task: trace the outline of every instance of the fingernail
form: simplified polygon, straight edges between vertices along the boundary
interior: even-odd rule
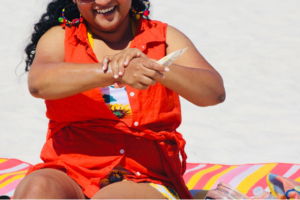
[[[124,64],[125,65],[129,64],[128,63],[128,60],[126,60]]]
[[[166,70],[168,73],[169,69],[170,68],[165,68],[165,72]]]
[[[119,75],[122,75],[122,72],[119,72]]]
[[[165,77],[165,75],[163,75],[163,80]]]
[[[102,67],[103,71],[105,70],[105,66]]]
[[[117,79],[118,77],[118,75],[114,75],[114,78]]]

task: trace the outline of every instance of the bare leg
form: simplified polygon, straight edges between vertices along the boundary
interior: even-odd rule
[[[55,169],[41,169],[36,171],[35,171],[30,174],[23,179],[17,187],[13,197],[13,199],[86,199],[80,187],[74,180],[69,177],[65,173]]]
[[[132,181],[122,181],[124,182],[119,182],[111,184],[99,190],[92,198],[93,199],[166,199],[161,193],[147,183],[136,183]]]

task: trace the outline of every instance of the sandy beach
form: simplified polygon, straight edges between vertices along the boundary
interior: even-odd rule
[[[300,62],[300,1],[296,0],[283,1],[279,0],[246,0],[242,1],[236,0],[223,1],[209,0],[190,0],[186,1],[174,0],[150,0],[152,6],[151,19],[159,20],[169,24],[180,30],[190,38],[201,53],[223,77],[227,96],[226,101],[219,105],[211,107],[198,107],[182,99],[182,124],[178,129],[187,141],[186,150],[189,163],[211,163],[234,164],[278,162],[287,163],[300,163],[300,70],[299,66]],[[29,0],[23,1],[11,0],[2,3],[0,9],[1,16],[0,21],[1,28],[0,47],[0,118],[0,158],[16,158],[34,164],[41,162],[39,155],[46,138],[48,120],[45,115],[46,108],[42,99],[36,99],[29,94],[27,87],[27,75],[24,71],[24,57],[23,51],[28,41],[34,25],[45,10],[48,0]]]

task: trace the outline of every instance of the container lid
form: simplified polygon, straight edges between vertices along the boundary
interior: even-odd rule
[[[259,186],[259,187],[254,188],[253,191],[254,196],[259,197],[263,195],[264,193],[264,192],[263,188]]]
[[[272,195],[271,197],[268,197],[263,200],[277,200],[277,198]]]
[[[237,189],[235,188],[234,188],[228,184],[224,183],[225,182],[221,182],[217,185],[217,189],[230,196],[234,198],[235,199],[249,199],[249,197],[248,197]]]

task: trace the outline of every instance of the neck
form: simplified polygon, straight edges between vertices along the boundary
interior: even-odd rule
[[[130,20],[130,19],[128,15],[126,18],[120,25],[116,30],[110,31],[102,31],[98,29],[97,29],[89,24],[89,27],[93,33],[93,35],[95,38],[96,39],[100,39],[107,43],[113,43],[126,42],[128,39],[131,40],[133,36]]]

